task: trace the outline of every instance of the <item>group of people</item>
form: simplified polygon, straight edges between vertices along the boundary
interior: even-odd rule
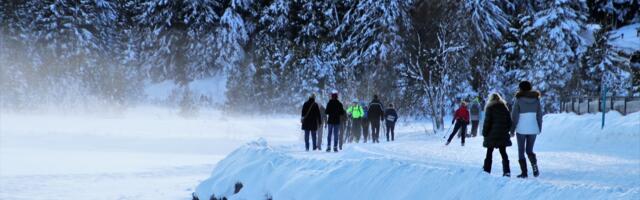
[[[487,150],[483,166],[483,170],[490,174],[492,163],[492,154],[494,149],[498,149],[502,158],[503,172],[503,176],[510,177],[510,169],[508,156],[506,152],[506,148],[512,145],[510,138],[516,136],[518,147],[518,162],[522,173],[516,177],[521,178],[528,178],[527,162],[525,156],[529,159],[535,177],[539,176],[539,172],[536,155],[533,151],[534,146],[537,135],[541,133],[542,127],[542,111],[540,103],[540,93],[532,89],[532,85],[529,81],[524,81],[519,84],[519,90],[515,96],[516,98],[510,111],[507,104],[500,94],[494,93],[489,95],[485,108],[484,122],[482,132],[484,138],[483,145]],[[466,127],[470,120],[472,121],[472,135],[477,131],[477,126],[478,122],[473,122],[477,118],[473,118],[474,108],[471,109],[471,117],[468,110],[466,102],[462,101],[459,108],[455,112],[453,120],[456,124],[445,145],[449,145],[454,136],[459,130],[463,147],[465,142]],[[479,104],[477,98],[475,104]]]
[[[487,173],[491,172],[493,149],[498,149],[502,158],[503,176],[511,177],[508,156],[505,149],[512,145],[511,137],[517,137],[518,156],[521,173],[517,178],[527,178],[528,174],[526,157],[529,159],[534,177],[539,176],[539,172],[536,155],[533,151],[536,137],[542,131],[542,111],[540,103],[540,93],[532,89],[532,84],[526,80],[519,84],[519,91],[515,94],[516,99],[510,108],[499,93],[493,93],[489,95],[484,108],[484,120],[482,128],[483,146],[487,148],[483,169]],[[379,135],[381,123],[385,121],[387,141],[394,141],[394,129],[398,114],[391,103],[385,108],[376,94],[368,105],[355,99],[345,110],[343,105],[338,99],[338,92],[334,90],[329,101],[325,107],[316,103],[316,97],[312,94],[304,104],[302,110],[302,128],[305,132],[305,145],[307,152],[311,148],[315,150],[322,150],[323,132],[323,124],[328,130],[326,151],[330,153],[333,140],[333,152],[340,150],[345,142],[354,142],[359,143],[361,138],[363,142],[379,143]],[[449,145],[452,140],[457,133],[461,138],[461,146],[465,145],[465,137],[473,137],[477,136],[481,110],[480,101],[477,97],[472,102],[468,110],[466,102],[462,101],[459,108],[455,111],[452,124],[455,123],[453,131],[449,136],[445,145]],[[470,122],[472,126],[471,134],[467,136],[466,127]]]
[[[333,151],[337,152],[342,149],[344,143],[360,142],[361,136],[364,142],[379,143],[380,131],[383,122],[386,128],[386,141],[394,141],[395,137],[395,125],[398,119],[398,116],[393,104],[388,104],[386,108],[377,95],[373,95],[373,100],[367,104],[356,99],[345,109],[344,105],[338,100],[338,93],[335,89],[325,107],[317,103],[315,94],[310,95],[309,99],[303,104],[301,115],[302,128],[305,132],[304,136],[306,151],[313,150],[322,150],[323,134],[323,127],[327,127],[327,140],[326,151],[330,153],[333,140]]]

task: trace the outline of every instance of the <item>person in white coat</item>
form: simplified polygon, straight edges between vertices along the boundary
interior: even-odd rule
[[[534,146],[537,135],[541,133],[542,127],[542,112],[540,102],[540,92],[532,90],[532,86],[530,82],[526,81],[522,81],[519,85],[519,91],[515,94],[516,99],[513,105],[511,116],[513,124],[511,128],[511,136],[515,132],[517,136],[519,162],[522,173],[516,177],[521,178],[527,178],[527,169],[525,156],[525,152],[531,164],[534,177],[539,176],[539,172],[536,155],[533,151]]]

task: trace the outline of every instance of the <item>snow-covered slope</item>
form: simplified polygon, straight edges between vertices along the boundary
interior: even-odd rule
[[[481,137],[468,139],[466,147],[460,147],[458,139],[449,146],[443,146],[442,135],[426,135],[421,132],[399,132],[397,142],[376,144],[350,144],[340,153],[304,152],[301,145],[270,146],[264,139],[243,146],[218,163],[210,178],[202,182],[196,189],[196,195],[201,199],[209,199],[212,194],[233,199],[265,199],[269,197],[276,199],[640,199],[640,112],[624,117],[616,113],[609,113],[606,129],[600,131],[598,115],[553,114],[545,116],[543,131],[537,142],[537,151],[541,173],[541,177],[525,179],[500,177],[502,169],[498,153],[494,153],[493,172],[490,176],[482,172],[481,167],[485,152]],[[509,147],[508,151],[513,175],[518,174],[516,147]],[[244,186],[238,194],[233,194],[235,182],[241,182]]]
[[[638,35],[638,31],[640,28],[640,23],[630,25],[624,26],[612,32],[609,43],[614,46],[623,51],[630,54],[634,52],[640,52],[640,35]]]

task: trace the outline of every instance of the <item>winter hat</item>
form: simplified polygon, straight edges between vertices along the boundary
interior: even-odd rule
[[[337,99],[338,97],[338,91],[336,90],[332,90],[331,94],[331,98],[333,99]]]
[[[394,108],[394,106],[391,102],[388,106],[390,107],[388,108]]]
[[[378,99],[378,95],[374,95],[373,98],[377,100]]]
[[[463,101],[460,102],[461,106],[466,106],[467,104],[467,102],[463,100]]]
[[[311,99],[315,99],[315,93],[310,93],[312,94],[308,97]]]
[[[519,83],[519,89],[522,91],[528,91],[532,90],[532,84],[528,81],[523,81]]]

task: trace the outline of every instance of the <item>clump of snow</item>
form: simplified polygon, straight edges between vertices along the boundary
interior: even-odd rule
[[[517,163],[517,150],[516,146],[508,148],[513,178],[501,177],[500,155],[494,153],[493,172],[490,176],[481,170],[485,152],[481,137],[467,139],[466,146],[461,147],[458,139],[446,147],[441,135],[428,135],[421,131],[398,133],[396,142],[387,143],[382,139],[380,144],[347,144],[340,153],[304,152],[303,144],[287,145],[269,145],[263,140],[246,145],[236,150],[218,163],[211,176],[196,187],[195,195],[202,199],[208,199],[213,193],[218,197],[224,196],[230,199],[265,199],[266,195],[278,199],[495,199],[640,199],[640,113],[623,116],[614,112],[607,114],[607,128],[600,131],[598,115],[546,114],[542,133],[538,138],[536,151],[542,175],[538,178],[520,179],[514,177],[520,172]],[[233,192],[235,182],[243,182],[243,188],[237,195]],[[515,138],[511,140],[516,144]]]

